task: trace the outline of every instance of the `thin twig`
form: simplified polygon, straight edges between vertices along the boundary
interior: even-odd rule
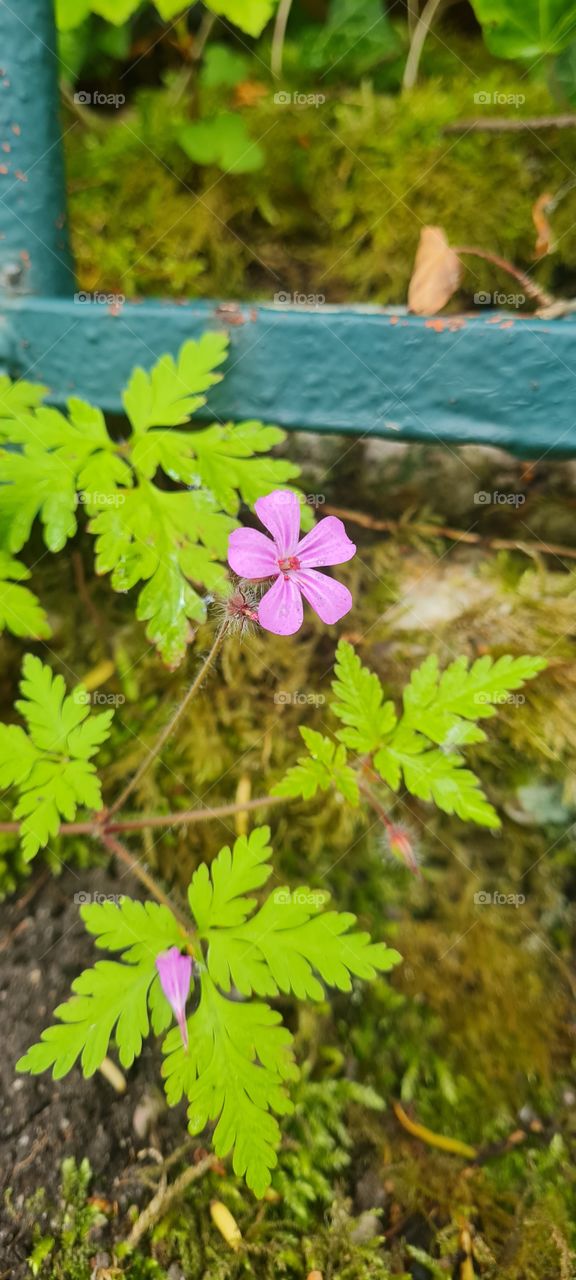
[[[172,812],[168,814],[158,815],[129,816],[108,822],[105,813],[101,819],[95,818],[90,821],[67,823],[63,823],[59,828],[59,835],[69,836],[84,835],[100,838],[102,834],[111,834],[142,830],[149,828],[166,828],[206,821],[277,805],[286,802],[287,797],[273,796],[261,796],[242,802],[232,802],[212,807],[204,807],[192,810]],[[19,834],[21,824],[15,821],[0,822],[0,834]]]
[[[186,933],[190,931],[190,921],[183,916],[170,898],[161,888],[154,879],[145,869],[139,861],[128,849],[112,836],[102,831],[101,841],[105,848],[129,869],[141,882],[158,902],[167,907],[176,918]]]
[[[576,559],[576,549],[557,544],[497,538],[462,530],[454,527],[438,525],[430,523],[412,523],[404,526],[400,521],[379,519],[351,510],[328,505],[322,509],[327,513],[369,529],[386,532],[393,534],[414,532],[428,536],[442,537],[452,541],[473,545],[483,545],[496,550],[519,550],[528,556],[538,552],[555,556]]]
[[[132,1249],[136,1248],[145,1234],[154,1227],[159,1220],[168,1212],[174,1202],[179,1199],[190,1185],[210,1170],[217,1162],[217,1157],[213,1155],[208,1155],[197,1164],[189,1167],[169,1186],[162,1185],[147,1206],[142,1212],[134,1224],[126,1242],[127,1248]]]
[[[214,662],[227,632],[227,622],[225,621],[217,632],[211,648],[190,687],[151,747],[136,772],[108,811],[108,818],[123,808],[128,797],[138,785],[160,753],[163,747],[200,687],[204,679]]]
[[[442,132],[446,134],[477,132],[520,132],[525,130],[536,131],[540,129],[554,128],[563,129],[576,127],[576,114],[565,114],[561,115],[536,117],[488,117],[484,119],[464,119],[444,126]]]
[[[531,278],[509,261],[488,251],[473,246],[456,246],[452,251],[458,255],[469,255],[479,257],[489,262],[514,277],[521,284],[530,297],[539,302],[540,306],[548,307],[554,303],[555,299],[533,282]]]
[[[282,70],[284,45],[287,25],[292,5],[292,0],[281,0],[277,11],[273,34],[271,54],[271,71],[273,76],[277,78],[281,76]]]

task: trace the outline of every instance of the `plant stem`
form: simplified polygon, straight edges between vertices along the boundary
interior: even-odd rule
[[[187,934],[190,932],[191,921],[182,915],[170,898],[162,889],[155,880],[145,869],[137,858],[122,844],[111,835],[103,831],[100,837],[103,846],[129,869],[141,882],[158,902],[167,907],[176,918]]]
[[[388,831],[392,829],[394,825],[388,816],[382,804],[374,794],[371,789],[363,779],[359,778],[358,783],[359,789]]]
[[[479,257],[490,262],[514,277],[523,287],[530,296],[539,302],[541,306],[547,307],[552,305],[555,300],[535,283],[523,272],[506,259],[485,250],[469,246],[457,246],[453,251],[458,255],[470,255]]]
[[[477,119],[464,119],[444,126],[442,132],[448,134],[467,133],[471,131],[478,132],[520,132],[525,130],[536,131],[541,129],[554,128],[560,129],[576,127],[576,114],[565,114],[537,117],[518,117],[514,118],[494,116],[483,120]]]
[[[292,0],[281,0],[277,11],[273,34],[271,54],[271,70],[274,77],[278,77],[282,74],[283,54],[287,25],[292,5]]]
[[[167,1212],[172,1205],[184,1192],[191,1183],[200,1178],[218,1163],[216,1155],[207,1155],[195,1165],[188,1167],[170,1186],[162,1185],[147,1206],[139,1216],[134,1225],[126,1242],[127,1248],[132,1249],[136,1248],[142,1238]]]
[[[207,673],[213,665],[226,634],[228,625],[226,620],[219,629],[209,652],[190,687],[166,724],[134,775],[116,800],[107,812],[107,818],[111,817],[123,807],[128,797],[138,785],[160,753],[177,724],[198,691]]]
[[[271,796],[261,796],[240,803],[232,802],[213,807],[204,807],[192,810],[174,812],[162,815],[129,816],[108,822],[105,813],[102,819],[95,818],[90,821],[63,823],[59,829],[59,835],[89,835],[99,838],[104,834],[143,830],[147,828],[166,828],[182,825],[187,825],[285,803],[287,797]],[[0,822],[0,834],[19,834],[20,823],[13,821]]]
[[[412,89],[416,83],[421,55],[426,38],[429,33],[436,14],[444,0],[427,0],[414,28],[404,72],[402,86],[404,90]]]
[[[363,513],[326,504],[324,511],[345,521],[355,523],[364,528],[387,532],[393,535],[414,532],[420,534],[445,538],[452,541],[465,544],[484,546],[497,550],[518,550],[527,555],[537,552],[576,560],[576,548],[553,543],[544,543],[514,539],[503,539],[438,524],[417,522],[404,525],[401,521],[376,518]]]

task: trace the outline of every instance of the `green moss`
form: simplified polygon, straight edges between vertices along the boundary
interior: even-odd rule
[[[521,78],[513,67],[498,64],[469,73],[461,67],[479,60],[477,46],[472,44],[451,62],[452,78],[447,82],[443,66],[406,97],[373,92],[368,81],[358,89],[328,88],[321,107],[278,106],[271,86],[263,85],[263,96],[243,112],[252,137],[263,144],[267,161],[258,173],[232,175],[192,166],[176,143],[177,127],[195,111],[192,99],[179,96],[178,83],[168,90],[142,91],[136,105],[104,129],[90,132],[77,125],[67,136],[73,239],[82,286],[126,293],[272,299],[279,289],[324,295],[331,302],[347,301],[404,302],[422,224],[442,224],[454,245],[475,245],[506,257],[533,273],[541,284],[569,290],[573,281],[570,230],[576,218],[576,191],[568,189],[552,217],[557,249],[539,264],[534,263],[535,231],[530,210],[539,195],[564,189],[572,160],[569,130],[494,135],[473,131],[448,136],[442,129],[453,120],[490,113],[534,116],[556,110],[544,85]],[[468,306],[478,289],[511,289],[510,278],[479,259],[466,259],[468,268],[458,304]],[[477,91],[525,96],[521,107],[477,106],[473,98]],[[254,74],[259,80],[264,72],[258,62]]]

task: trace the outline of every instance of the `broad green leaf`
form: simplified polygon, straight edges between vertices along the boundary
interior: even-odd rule
[[[30,589],[19,585],[30,577],[30,572],[24,565],[8,556],[5,552],[0,551],[0,633],[6,628],[18,637],[47,638],[51,633],[47,617],[38,599]]]
[[[177,134],[177,141],[189,159],[200,165],[216,165],[226,173],[239,174],[253,172],[261,168],[265,158],[264,149],[251,136],[244,119],[241,115],[226,111],[211,118],[187,123],[181,126]]]
[[[217,88],[221,86],[232,88],[241,81],[247,79],[250,67],[250,62],[248,58],[228,45],[210,41],[205,51],[199,77],[202,87],[208,89]]]
[[[538,61],[541,57],[558,53],[574,39],[576,24],[576,3],[572,0],[472,0],[472,6],[483,31],[488,48],[498,57]]]
[[[119,26],[128,20],[142,5],[142,0],[91,0],[90,5],[91,11],[108,21]]]
[[[77,27],[84,21],[91,11],[91,0],[56,0],[56,22],[59,30],[64,31]]]
[[[191,7],[189,0],[154,0],[155,6],[164,21],[169,21],[185,12]]]
[[[255,37],[259,36],[277,7],[277,0],[206,0],[206,7],[218,15],[228,20],[248,34]]]

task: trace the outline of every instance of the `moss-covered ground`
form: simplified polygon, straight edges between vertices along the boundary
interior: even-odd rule
[[[325,797],[269,812],[278,870],[329,888],[336,902],[399,947],[405,962],[388,979],[296,1014],[286,1005],[304,1070],[294,1118],[287,1124],[273,1195],[259,1205],[223,1167],[190,1188],[130,1258],[117,1251],[130,1226],[103,1174],[90,1189],[88,1171],[66,1166],[61,1204],[53,1186],[27,1209],[36,1225],[35,1267],[42,1280],[112,1279],[225,1280],[302,1278],[318,1269],[325,1280],[482,1275],[493,1280],[568,1280],[574,1273],[576,1093],[573,1078],[574,821],[576,761],[575,665],[576,595],[573,561],[560,547],[574,548],[575,470],[544,463],[528,469],[496,453],[350,444],[293,437],[288,446],[304,466],[306,488],[371,519],[400,521],[394,534],[355,525],[360,554],[345,572],[356,602],[343,630],[396,697],[413,665],[434,650],[444,666],[458,653],[541,652],[550,666],[526,692],[526,702],[503,706],[473,761],[504,821],[496,836],[457,822],[415,801],[397,801],[393,815],[407,825],[417,848],[421,875],[416,877],[390,857],[383,828]],[[243,795],[265,793],[297,751],[297,723],[323,727],[335,638],[309,614],[297,642],[253,636],[225,651],[221,667],[165,757],[169,766],[150,775],[137,800],[144,810],[171,809]],[[34,582],[54,625],[53,662],[82,676],[106,663],[106,687],[126,697],[105,774],[109,791],[134,766],[210,636],[201,630],[187,668],[169,675],[147,649],[129,597],[115,595],[95,577],[87,538],[69,556],[43,558]],[[176,893],[200,858],[212,856],[229,835],[217,822],[131,841]],[[209,1213],[213,1198],[227,1204],[246,1242],[238,1254],[220,1237]],[[400,1102],[406,1116],[433,1133],[471,1146],[475,1156],[446,1151],[407,1131],[393,1104]],[[19,663],[20,644],[5,638],[1,699],[9,706]],[[525,493],[523,506],[474,507],[476,488]],[[21,871],[5,837],[4,888],[23,893]],[[157,1156],[142,1161],[143,1203],[158,1184]],[[478,543],[457,542],[442,535],[445,524],[473,533]],[[198,1144],[191,1142],[170,1167],[169,1178],[188,1165]],[[71,863],[88,855],[80,844],[57,851]],[[516,895],[517,905],[485,903],[483,896]],[[61,1155],[83,1158],[69,1134]],[[303,695],[299,700],[275,702],[278,689]],[[419,527],[438,524],[436,537]],[[544,553],[543,540],[559,547]]]
[[[571,130],[527,128],[516,133],[489,134],[466,126],[457,134],[444,132],[453,122],[496,115],[521,120],[559,112],[539,69],[531,76],[511,64],[494,62],[479,39],[467,40],[441,30],[424,54],[421,82],[408,95],[375,90],[370,78],[352,87],[314,78],[287,59],[286,91],[323,92],[321,105],[279,105],[264,57],[253,59],[248,81],[237,90],[204,90],[200,103],[189,72],[172,73],[168,87],[134,89],[125,106],[105,119],[96,112],[68,116],[66,140],[73,240],[82,287],[131,295],[193,296],[272,300],[278,292],[326,298],[328,302],[363,301],[391,304],[404,303],[421,226],[442,225],[453,245],[475,246],[506,258],[530,273],[542,285],[564,296],[575,293],[574,256],[576,189],[573,180],[573,138]],[[264,149],[264,166],[255,172],[238,174],[192,164],[177,142],[180,129],[201,110],[205,118],[230,107],[242,115],[251,138]],[[456,306],[473,307],[476,292],[519,292],[509,275],[476,258],[466,258],[467,268]],[[554,197],[552,251],[536,263],[533,206],[547,193]],[[474,101],[477,94],[499,99],[486,104]]]

